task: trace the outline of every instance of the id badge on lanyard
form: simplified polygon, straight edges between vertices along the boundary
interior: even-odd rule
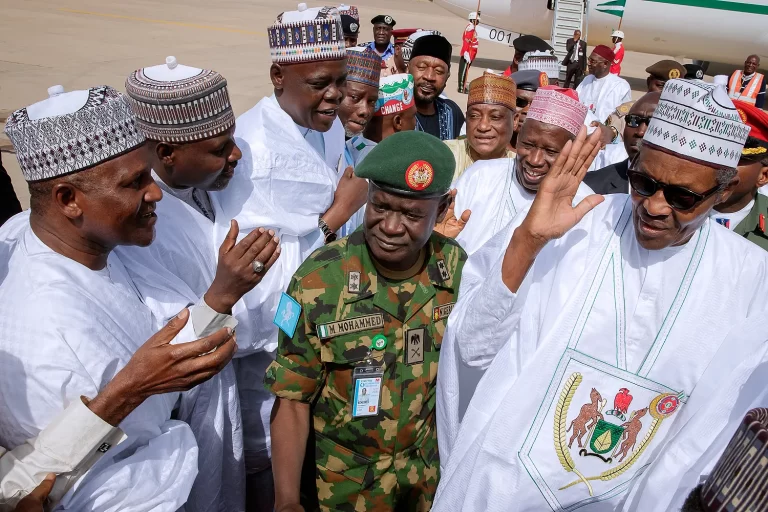
[[[373,351],[383,350],[387,344],[387,339],[382,335],[377,335],[374,339],[363,364],[356,366],[353,370],[352,382],[353,390],[352,418],[378,416],[381,404],[381,398],[385,367],[383,361],[378,365],[372,358]]]

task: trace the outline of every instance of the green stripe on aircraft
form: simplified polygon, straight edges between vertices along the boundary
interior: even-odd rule
[[[723,0],[645,0],[652,2],[676,5],[714,9],[736,12],[740,12],[764,15],[768,15],[768,6]]]

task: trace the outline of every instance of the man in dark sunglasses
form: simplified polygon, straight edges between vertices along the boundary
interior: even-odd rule
[[[677,502],[691,490],[690,468],[705,465],[711,455],[708,451],[730,418],[741,418],[766,389],[759,378],[766,362],[765,333],[749,336],[767,322],[768,253],[719,227],[708,215],[713,206],[728,199],[749,128],[741,122],[724,86],[676,79],[667,83],[632,170],[633,194],[578,198],[578,188],[599,148],[599,132],[587,139],[585,129],[563,149],[540,185],[531,206],[467,260],[458,299],[445,335],[458,349],[453,358],[441,354],[438,376],[438,418],[448,419],[440,423],[441,481],[432,511],[443,512],[494,510],[572,509],[591,501],[603,509],[680,510]],[[464,392],[457,377],[461,364],[488,369],[453,436],[445,403]],[[666,485],[672,492],[658,493],[658,485]],[[526,125],[537,110],[533,105]]]
[[[653,114],[657,108],[660,96],[660,92],[651,92],[643,96],[634,103],[625,117],[624,129],[622,134],[623,138],[623,146],[628,156],[627,158],[619,162],[588,173],[583,182],[598,194],[629,193],[627,173],[630,161],[636,157],[640,150],[640,146]]]
[[[768,184],[768,114],[752,105],[738,100],[733,100],[744,122],[750,126],[750,135],[741,156],[737,169],[739,182],[733,187],[733,192],[727,200],[715,206],[712,215],[716,222],[752,241],[764,249],[768,250],[768,234],[766,234],[766,219],[768,215],[768,197],[757,192],[759,188]]]

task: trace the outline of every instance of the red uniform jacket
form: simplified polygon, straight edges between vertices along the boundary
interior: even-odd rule
[[[468,51],[470,58],[470,63],[474,60],[477,54],[478,48],[478,40],[475,29],[475,24],[469,23],[463,34],[462,40],[461,57]]]

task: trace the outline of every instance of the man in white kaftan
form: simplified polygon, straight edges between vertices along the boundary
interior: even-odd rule
[[[480,161],[472,165],[452,187],[456,189],[455,212],[471,211],[471,216],[462,230],[455,238],[470,256],[478,251],[488,240],[508,226],[518,213],[527,209],[533,201],[540,182],[548,172],[566,143],[573,140],[583,125],[588,109],[578,101],[573,90],[553,87],[539,87],[532,101],[526,121],[518,136],[518,152],[515,157]],[[449,334],[442,343],[441,358],[454,360],[459,373],[455,388],[444,386],[438,389],[437,413],[439,418],[438,429],[444,438],[455,438],[459,424],[483,372],[480,368],[472,368],[459,363],[455,337]],[[447,461],[450,443],[439,443],[441,457]],[[582,186],[577,196],[581,198],[589,194],[588,188]]]
[[[462,212],[470,210],[472,216],[456,239],[470,256],[494,235],[500,231],[521,211],[527,209],[533,200],[539,184],[550,168],[567,142],[574,139],[583,125],[588,110],[577,99],[572,90],[546,86],[538,88],[518,138],[518,151],[516,157],[481,161],[472,165],[452,186],[457,190],[455,211]]]
[[[580,101],[586,105],[599,122],[605,124],[610,116],[616,109],[621,104],[631,100],[631,88],[628,82],[617,75],[610,73],[610,64],[613,59],[613,51],[605,45],[599,45],[593,51],[589,58],[588,63],[590,74],[579,85],[576,90]]]
[[[567,162],[563,157],[542,185],[529,211],[488,243],[465,268],[466,283],[448,326],[458,341],[463,362],[489,367],[468,409],[444,470],[433,511],[603,510],[672,510],[689,492],[686,473],[705,453],[708,441],[720,433],[731,415],[741,417],[754,396],[760,386],[742,386],[766,355],[765,335],[754,336],[748,330],[768,318],[763,296],[768,282],[768,259],[761,251],[709,220],[708,211],[727,194],[749,128],[741,123],[724,89],[699,82],[676,80],[668,81],[631,178],[633,195],[591,196],[574,208],[570,204],[598,146],[598,133],[582,146],[579,137]],[[695,127],[674,124],[679,107],[708,121]],[[441,360],[440,383],[450,385],[457,372]],[[668,142],[681,137],[698,139],[694,148]],[[706,129],[726,126],[727,139]]]
[[[74,400],[96,396],[129,362],[138,348],[155,333],[164,319],[145,305],[118,255],[109,249],[120,244],[150,244],[154,235],[154,203],[163,196],[151,178],[144,152],[144,137],[135,129],[135,119],[126,98],[111,88],[105,86],[65,94],[59,86],[50,89],[51,98],[13,113],[6,126],[32,194],[31,209],[5,224],[0,232],[6,265],[0,291],[0,349],[4,369],[0,374],[0,445],[13,447],[37,435]],[[221,421],[221,415],[229,412],[218,398],[233,390],[225,384],[235,380],[229,365],[229,377],[209,380],[204,387],[182,395],[167,368],[166,394],[150,396],[119,424],[127,439],[114,448],[105,443],[98,449],[106,453],[63,497],[56,510],[129,511],[176,511],[185,504],[198,474],[208,476],[221,468],[198,468],[198,456],[239,435],[239,425],[224,433],[225,440],[208,438],[205,425]],[[192,307],[191,318],[175,342],[191,341],[220,325],[234,326],[230,316],[213,314],[203,301]],[[204,478],[197,483],[205,500],[217,494],[220,482]],[[235,347],[219,346],[220,369],[226,366]],[[174,408],[191,423],[171,419]],[[190,303],[175,298],[180,305],[178,311]],[[236,412],[239,406],[236,395],[231,403]],[[60,158],[45,158],[54,153]]]
[[[131,73],[126,81],[126,89],[140,129],[147,138],[153,177],[165,194],[158,206],[157,237],[149,247],[122,247],[117,249],[145,301],[154,308],[160,308],[173,315],[173,309],[166,304],[168,287],[194,303],[206,297],[216,312],[232,311],[237,320],[238,358],[234,364],[235,370],[268,365],[272,354],[261,350],[270,343],[271,322],[258,317],[262,312],[248,310],[240,299],[258,284],[279,253],[273,232],[256,233],[240,242],[240,250],[228,241],[223,244],[233,254],[241,250],[253,255],[245,258],[240,278],[232,274],[232,254],[225,253],[222,259],[215,239],[217,222],[229,230],[230,220],[221,214],[221,208],[214,192],[226,187],[234,174],[241,153],[234,141],[235,117],[230,105],[226,80],[219,73],[178,64],[174,57],[168,57],[165,64],[140,69]],[[272,400],[255,382],[256,378],[241,379],[237,387],[241,408],[231,415],[239,426],[241,417],[245,455],[245,471],[252,475],[269,468],[268,441],[268,421]],[[200,464],[220,469],[226,486],[222,488],[220,508],[224,510],[242,510],[245,505],[244,489],[246,475],[243,471],[243,445],[239,443],[223,452],[209,452]],[[194,492],[187,510],[209,510],[216,505],[194,499]],[[268,496],[272,489],[271,481],[265,489],[248,486],[249,491]],[[211,302],[211,295],[227,297],[224,302]],[[155,109],[165,108],[163,117],[154,116]],[[253,267],[255,260],[264,267],[257,273]],[[191,103],[198,105],[196,110],[189,108]],[[233,423],[231,417],[222,424]],[[213,425],[219,431],[222,425]]]

